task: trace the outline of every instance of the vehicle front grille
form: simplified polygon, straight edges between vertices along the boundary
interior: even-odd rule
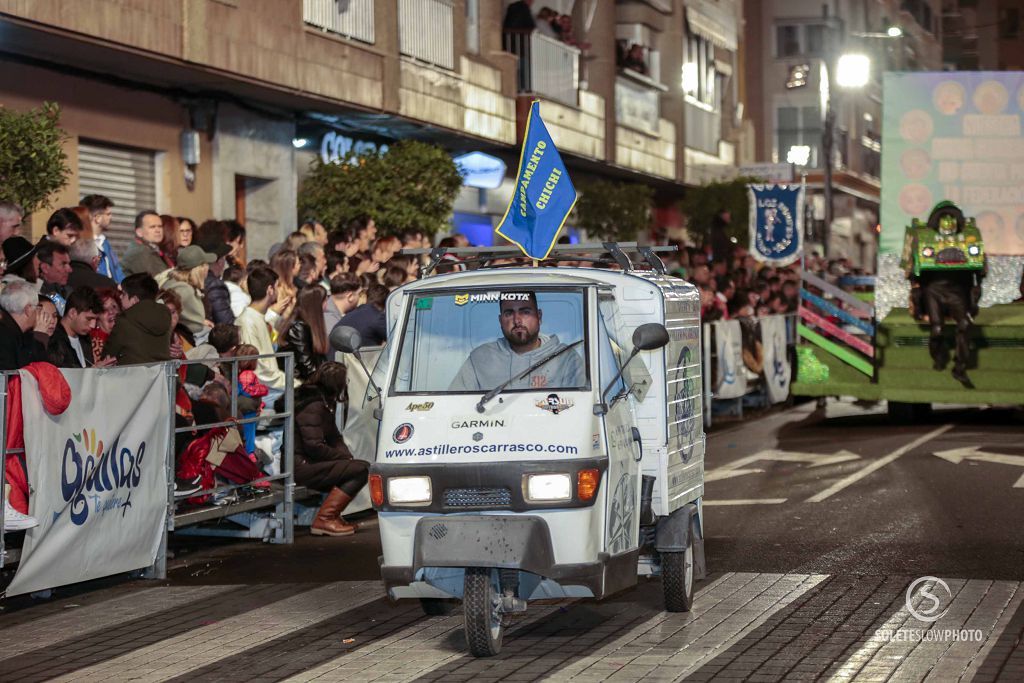
[[[493,488],[476,487],[472,488],[456,488],[446,489],[444,493],[445,506],[464,508],[473,507],[486,508],[511,506],[511,491],[507,488]]]
[[[966,256],[961,249],[954,247],[949,247],[940,251],[936,257],[936,262],[940,263],[957,264],[966,262]]]

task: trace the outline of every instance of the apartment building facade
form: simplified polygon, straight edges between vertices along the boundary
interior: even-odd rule
[[[508,202],[527,108],[533,99],[541,99],[543,116],[575,179],[603,178],[650,184],[663,205],[679,199],[687,184],[725,173],[735,163],[740,2],[733,0],[536,0],[531,12],[546,8],[560,17],[562,31],[512,29],[504,25],[509,0],[103,0],[71,4],[55,0],[0,0],[0,103],[23,110],[49,100],[61,103],[72,177],[52,205],[73,205],[84,194],[98,191],[115,199],[115,242],[128,242],[133,212],[144,207],[196,218],[238,218],[249,227],[249,256],[259,256],[297,225],[296,198],[301,178],[316,155],[333,160],[352,150],[413,138],[441,144],[455,156],[477,151],[507,168],[499,187],[465,187],[456,207],[456,227],[477,227],[481,242]]]
[[[755,133],[754,153],[756,162],[791,164],[791,178],[798,182],[805,178],[808,189],[808,220],[811,226],[811,248],[832,257],[845,257],[870,272],[875,264],[880,191],[882,74],[887,70],[939,70],[942,64],[941,11],[938,0],[745,0],[745,99]],[[837,64],[841,54],[863,54],[871,60],[867,83],[855,90],[837,84]],[[825,191],[828,161],[831,161],[831,194]],[[901,36],[889,36],[889,28],[899,28]]]

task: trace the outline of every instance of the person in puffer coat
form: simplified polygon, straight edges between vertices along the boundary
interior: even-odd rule
[[[331,361],[323,364],[313,375],[308,382],[296,390],[294,398],[295,422],[294,470],[296,483],[328,494],[311,527],[312,535],[343,536],[353,534],[357,527],[340,517],[340,513],[367,482],[369,465],[366,461],[355,459],[343,440],[335,422],[335,412],[338,402],[344,399],[346,387],[346,368],[340,363]]]

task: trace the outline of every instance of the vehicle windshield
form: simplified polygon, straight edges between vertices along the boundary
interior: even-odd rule
[[[479,393],[489,391],[511,380],[566,346],[573,346],[510,384],[503,391],[581,390],[590,388],[586,359],[584,294],[579,290],[496,289],[414,294],[407,323],[399,343],[400,358],[391,393]]]

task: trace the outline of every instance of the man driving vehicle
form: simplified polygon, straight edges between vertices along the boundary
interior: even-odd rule
[[[449,387],[453,391],[490,390],[515,377],[543,359],[565,348],[555,335],[541,335],[540,330],[543,315],[534,292],[501,292],[499,299],[499,322],[503,337],[479,346],[472,351]],[[586,378],[583,360],[575,350],[567,350],[534,370],[528,375],[509,384],[509,389],[535,389],[581,387],[585,384]]]

